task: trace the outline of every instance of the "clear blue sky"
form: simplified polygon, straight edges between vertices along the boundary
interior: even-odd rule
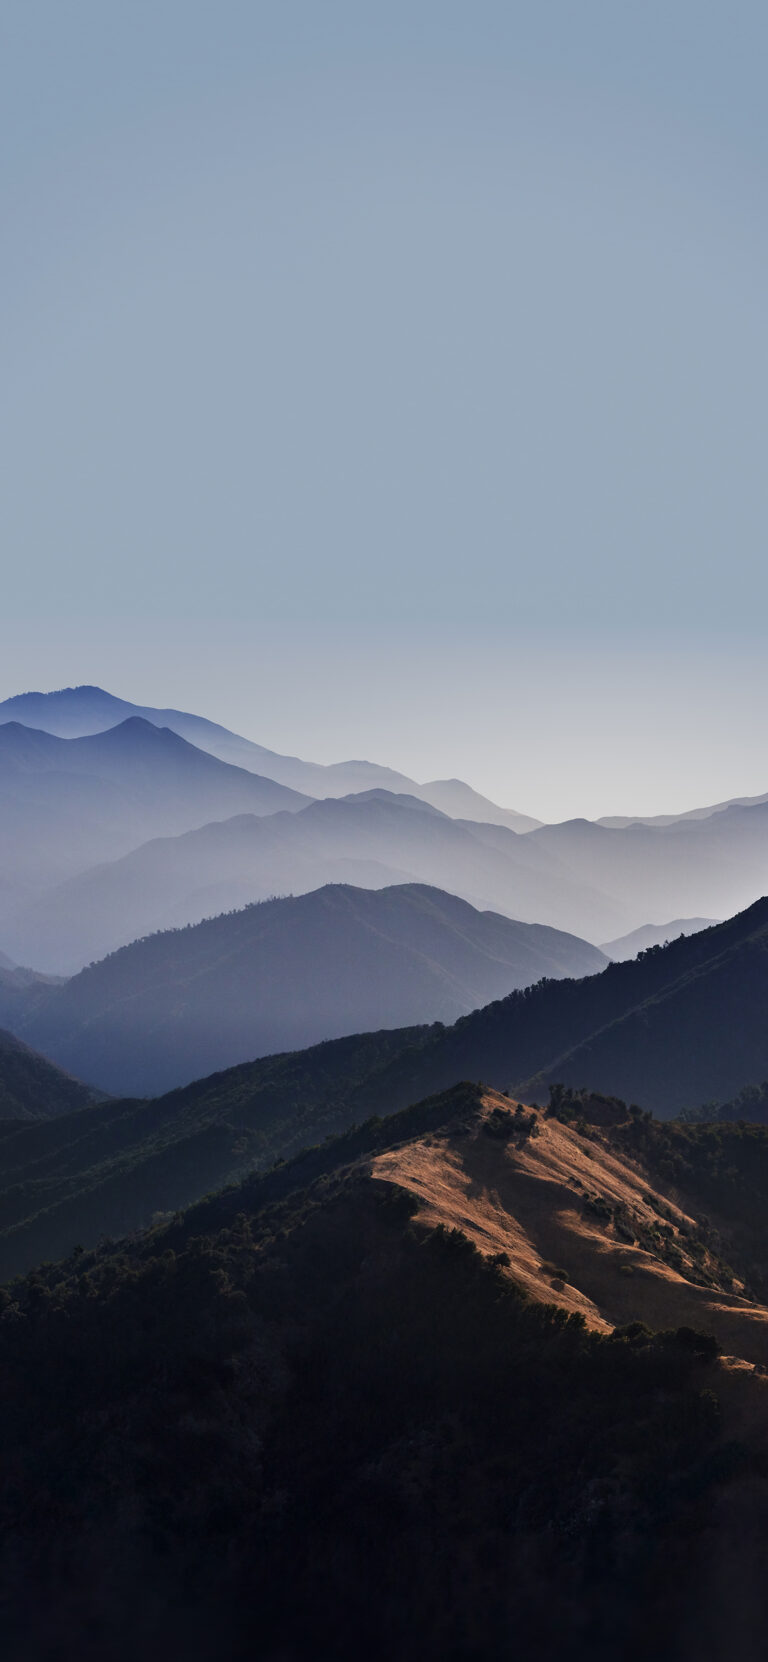
[[[200,709],[274,747],[326,759],[365,753],[425,777],[458,773],[500,799],[544,816],[675,808],[768,786],[764,739],[768,397],[767,8],[737,0],[525,0],[381,0],[0,0],[2,439],[0,693],[88,679],[134,699]]]

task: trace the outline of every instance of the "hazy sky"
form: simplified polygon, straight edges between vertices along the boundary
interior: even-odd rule
[[[679,808],[768,787],[765,752],[767,571],[768,219],[767,7],[735,0],[462,0],[0,0],[2,269],[0,693],[93,680],[139,702],[170,703],[207,713],[275,748],[326,760],[362,753],[424,777],[459,773],[500,800],[546,817]]]

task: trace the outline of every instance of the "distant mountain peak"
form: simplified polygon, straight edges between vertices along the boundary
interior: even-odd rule
[[[311,763],[295,756],[279,754],[201,716],[171,708],[141,706],[117,697],[98,686],[85,684],[47,692],[31,691],[0,701],[0,723],[5,715],[63,738],[83,737],[102,731],[131,716],[142,718],[159,728],[167,727],[200,750],[310,797],[340,797],[379,788],[395,794],[406,793],[452,817],[501,824],[522,833],[541,823],[513,810],[501,809],[460,780],[439,781],[423,786],[397,770],[359,758],[328,764]]]
[[[379,787],[368,790],[346,794],[341,800],[346,802],[363,804],[378,803],[389,806],[394,805],[443,819],[450,817],[421,798],[407,793],[395,792]]]

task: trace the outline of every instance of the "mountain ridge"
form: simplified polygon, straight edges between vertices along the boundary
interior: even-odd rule
[[[434,781],[422,786],[396,770],[363,760],[329,764],[310,763],[293,756],[283,756],[204,718],[177,710],[135,705],[95,687],[60,688],[57,692],[16,694],[0,703],[0,720],[6,709],[28,713],[33,722],[42,719],[55,724],[65,737],[90,732],[93,720],[107,727],[114,725],[120,712],[140,715],[156,724],[165,725],[223,760],[267,776],[310,797],[344,795],[380,785],[387,790],[425,792],[424,801],[459,786],[465,811],[470,805],[480,810],[476,817],[485,817],[488,809],[504,823],[523,832],[541,823],[528,815],[498,807],[460,781]]]
[[[768,899],[739,917],[578,981],[547,981],[493,1003],[447,1027],[437,1024],[352,1036],[231,1068],[152,1100],[111,1102],[30,1127],[0,1128],[0,1206],[9,1223],[0,1236],[0,1274],[67,1252],[72,1240],[128,1231],[146,1225],[154,1212],[187,1206],[204,1193],[377,1115],[388,1114],[469,1078],[529,1101],[542,1101],[554,1082],[624,1097],[665,1116],[718,1095],[724,1101],[748,1084],[768,1077],[768,1035],[763,1013],[768,992]],[[624,1040],[623,1065],[630,1087],[624,1090],[616,1059],[615,1034]],[[679,1026],[680,998],[693,1000],[684,1029]],[[734,1007],[744,1012],[740,1029],[731,1020]]]
[[[346,798],[325,798],[297,811],[257,816],[242,813],[171,837],[153,838],[114,861],[95,866],[7,915],[1,926],[4,949],[47,972],[68,974],[145,934],[190,923],[276,895],[296,894],[339,882],[374,888],[413,882],[444,889],[477,907],[579,935],[571,922],[588,912],[606,922],[625,916],[615,904],[572,877],[557,856],[503,827],[482,827],[454,820],[433,806],[376,789]],[[486,833],[504,842],[502,849],[485,840]]]
[[[261,814],[302,809],[312,800],[247,770],[235,768],[202,751],[177,734],[134,717],[102,733],[68,740],[15,722],[0,724],[0,855],[6,887],[0,899],[5,914],[71,876],[109,858],[117,858],[158,834],[177,834],[206,822],[218,811],[223,818],[235,810]],[[27,963],[31,957],[22,945],[18,959]]]
[[[33,980],[23,1008],[15,984],[6,1009],[0,982],[0,1016],[55,1061],[117,1095],[157,1095],[187,1081],[258,1056],[299,1049],[350,1033],[454,1019],[495,997],[548,975],[587,974],[608,962],[599,950],[571,935],[477,910],[457,897],[422,884],[372,890],[334,884],[300,897],[263,901],[240,911],[136,942],[84,970],[63,987],[42,988]]]

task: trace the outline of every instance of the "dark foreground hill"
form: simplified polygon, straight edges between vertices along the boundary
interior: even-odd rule
[[[549,981],[491,1004],[446,1028],[440,1024],[354,1036],[235,1067],[151,1101],[108,1103],[45,1125],[0,1129],[0,1273],[9,1273],[70,1250],[72,1243],[144,1226],[155,1212],[185,1206],[205,1192],[377,1113],[387,1114],[462,1078],[477,1078],[535,1100],[546,1100],[549,1082],[584,1085],[642,1103],[663,1116],[713,1099],[730,1100],[745,1086],[768,1077],[768,900],[729,922],[578,981]]]
[[[767,1615],[764,1518],[768,1510],[767,1384],[751,1367],[767,1354],[768,1312],[721,1260],[711,1226],[698,1216],[696,1196],[672,1201],[654,1174],[653,1130],[616,1104],[578,1102],[582,1131],[569,1123],[569,1102],[551,1119],[465,1086],[375,1123],[211,1200],[132,1241],[79,1254],[8,1289],[0,1332],[4,1409],[0,1425],[0,1624],[8,1662],[43,1662],[64,1653],[89,1661],[186,1656],[194,1662],[361,1662],[500,1662],[506,1657],[553,1662],[731,1662],[759,1662]],[[761,1143],[756,1195],[766,1216],[768,1166]],[[656,1310],[655,1332],[632,1312]],[[718,1361],[719,1334],[732,1356]]]
[[[606,965],[602,952],[576,937],[478,910],[458,898],[427,886],[411,885],[373,891],[345,886],[327,887],[304,896],[269,901],[180,930],[140,940],[81,972],[63,987],[29,991],[26,1011],[19,1012],[17,988],[10,989],[16,1030],[62,1065],[115,1094],[153,1095],[247,1059],[297,1049],[346,1034],[434,1021],[451,1022],[476,1007],[541,978],[590,974]],[[0,1020],[4,988],[0,980]]]

